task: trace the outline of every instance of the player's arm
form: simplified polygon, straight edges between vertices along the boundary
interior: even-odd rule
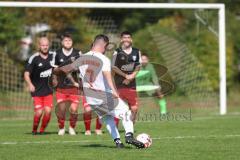
[[[162,92],[161,91],[161,86],[159,84],[158,77],[155,70],[153,66],[151,65],[149,68],[150,73],[151,75],[151,79],[154,85],[159,86],[159,87],[156,91],[159,98],[163,98],[164,96]]]
[[[113,54],[112,61],[111,65],[112,64],[111,68],[112,68],[113,75],[117,74],[125,78],[126,78],[127,74],[126,74],[119,69],[116,65],[117,52],[115,51]]]
[[[80,65],[80,58],[77,59],[70,64],[65,65],[60,67],[57,67],[53,69],[53,74],[54,74],[58,75],[63,73],[63,74],[67,75],[74,71],[78,71],[77,70]]]
[[[119,98],[119,96],[117,92],[114,84],[112,79],[111,72],[109,71],[103,71],[103,74],[107,81],[110,88],[111,88],[113,96],[116,96],[114,97]]]
[[[78,88],[79,86],[79,85],[74,79],[71,73],[67,74],[67,77],[71,82],[74,86]]]
[[[30,76],[31,72],[32,74],[34,64],[33,59],[30,58],[27,63],[25,67],[24,78],[25,82],[26,81],[28,88],[30,92],[34,92],[35,91],[35,87],[32,82]]]
[[[112,91],[113,96],[117,98],[119,98],[119,96],[116,89],[115,85],[112,79],[111,65],[110,60],[109,62],[108,60],[104,62],[102,67],[102,71],[103,75],[107,81],[107,82],[109,86]]]
[[[24,79],[26,82],[28,86],[28,88],[30,92],[34,92],[35,91],[35,87],[32,83],[31,79],[30,78],[30,73],[27,71],[25,71],[24,74]]]

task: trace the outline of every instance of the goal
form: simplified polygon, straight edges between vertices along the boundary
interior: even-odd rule
[[[83,3],[61,2],[0,2],[0,8],[11,7],[21,8],[25,7],[34,8],[68,8],[91,9],[106,11],[122,9],[124,13],[132,10],[141,11],[146,11],[146,14],[153,13],[153,15],[148,17],[145,24],[138,30],[145,29],[149,35],[145,36],[151,38],[150,42],[159,56],[161,61],[156,61],[156,59],[150,59],[155,63],[159,63],[163,65],[168,69],[168,73],[160,77],[163,81],[170,81],[175,85],[175,90],[169,97],[169,105],[176,106],[184,100],[183,106],[190,102],[190,106],[215,106],[219,107],[219,112],[222,116],[227,113],[226,92],[226,57],[225,22],[225,8],[224,4],[180,3],[98,3]],[[22,75],[15,72],[6,71],[5,67],[14,64],[4,59],[11,59],[3,53],[1,60],[1,69],[3,74],[0,74],[1,78],[1,88],[7,95],[0,99],[0,110],[15,109],[19,105],[28,107],[21,107],[30,110],[30,103],[31,100],[24,89]],[[194,47],[183,39],[181,33],[181,23],[195,22],[196,30],[193,40],[197,41],[199,37],[207,33],[214,39],[217,49],[211,52],[216,54],[211,57],[219,58],[215,62],[218,66],[218,78],[214,80],[211,79],[211,71],[201,62],[205,61],[195,54]],[[85,24],[92,26],[95,33],[102,32],[108,34],[112,42],[117,44],[119,40],[118,38],[122,28],[118,27],[112,14],[107,17],[99,15],[99,17],[90,17],[84,20]],[[189,16],[189,20],[182,20],[180,15],[176,15],[174,19],[161,17],[157,14],[159,10],[168,10],[173,11],[184,10]],[[11,107],[6,106],[5,98],[7,97],[8,101],[14,102]],[[145,48],[136,42],[137,47],[149,52],[149,48]],[[176,34],[165,29],[170,26],[174,28],[170,31],[176,31]],[[200,41],[197,47],[204,47],[204,43]],[[145,37],[138,32],[135,35],[140,38]],[[30,111],[22,113],[23,117],[29,115]],[[208,53],[203,53],[203,57],[208,57]],[[20,81],[22,85],[12,85]],[[152,25],[148,25],[151,21],[155,21]],[[159,29],[158,25],[166,26]]]

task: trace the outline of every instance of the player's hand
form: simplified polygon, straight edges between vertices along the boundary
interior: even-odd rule
[[[133,74],[129,74],[131,75],[126,75],[126,79],[129,80],[133,80],[135,77],[135,75]]]
[[[112,91],[113,98],[119,98],[119,94],[115,91]]]
[[[122,83],[126,85],[128,85],[131,81],[127,79],[125,79]]]
[[[57,76],[53,74],[52,77],[52,86],[55,87],[59,84],[58,83]]]
[[[79,88],[79,83],[75,82],[74,81],[74,85],[73,83],[74,87]]]
[[[30,92],[34,92],[35,90],[35,86],[33,84],[29,84],[28,88]]]

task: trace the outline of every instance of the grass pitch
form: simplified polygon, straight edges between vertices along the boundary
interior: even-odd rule
[[[234,160],[238,160],[240,156],[239,147],[240,149],[240,115],[215,116],[213,115],[205,117],[200,116],[196,116],[193,114],[191,119],[179,121],[173,120],[169,121],[165,120],[157,120],[149,122],[137,122],[135,126],[136,135],[144,132],[149,134],[153,139],[153,143],[151,147],[147,149],[137,149],[128,145],[123,149],[116,149],[114,144],[104,127],[105,133],[101,136],[97,136],[93,133],[92,136],[85,136],[83,130],[84,132],[83,122],[78,122],[77,130],[78,134],[75,136],[66,135],[62,136],[57,136],[57,123],[55,119],[53,119],[47,129],[47,135],[31,135],[32,120],[0,120],[0,160],[13,160],[17,159],[32,160],[59,159],[57,160],[78,159],[90,160],[94,159],[103,160],[111,160],[115,159],[128,160],[132,159],[139,160],[168,160],[166,159],[177,160],[195,159],[204,160],[208,159],[215,160],[224,160],[229,159]],[[120,126],[122,140],[124,140],[124,133]]]

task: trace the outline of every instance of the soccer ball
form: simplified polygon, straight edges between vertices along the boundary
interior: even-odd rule
[[[146,133],[143,133],[139,134],[136,138],[137,140],[143,143],[144,143],[145,147],[146,148],[150,147],[152,145],[152,141],[151,137],[147,134]]]

